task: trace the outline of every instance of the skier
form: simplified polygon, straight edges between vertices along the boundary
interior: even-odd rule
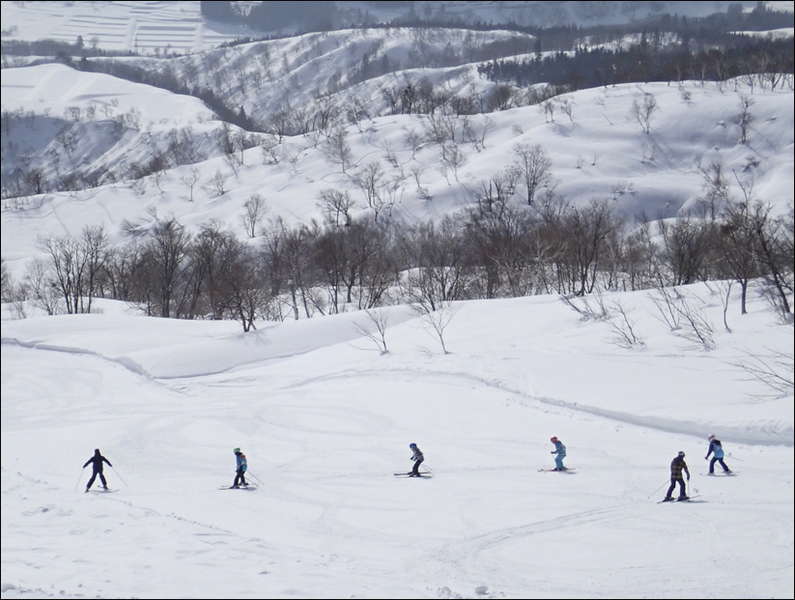
[[[711,434],[708,438],[710,444],[707,455],[705,456],[705,460],[709,459],[710,454],[713,454],[713,458],[710,462],[709,471],[709,475],[714,475],[714,466],[716,461],[720,463],[725,473],[729,474],[731,471],[724,462],[724,452],[722,446],[721,441]]]
[[[679,500],[685,500],[689,499],[686,492],[685,482],[682,476],[682,470],[687,474],[687,480],[690,481],[690,474],[684,458],[685,458],[685,453],[681,450],[671,463],[671,483],[666,495],[664,501],[673,501],[672,494],[677,482],[680,487],[680,491]]]
[[[95,449],[94,454],[83,466],[84,470],[88,465],[93,463],[93,473],[87,485],[85,492],[88,492],[96,479],[99,475],[103,489],[108,490],[106,478],[103,473],[103,462],[107,463],[108,465],[112,467],[112,465],[108,459],[102,456],[99,449]]]
[[[247,469],[247,461],[246,456],[242,453],[239,447],[232,450],[236,456],[236,476],[232,488],[238,489],[241,486],[249,486],[245,479],[245,473]]]
[[[415,462],[412,470],[409,476],[414,477],[420,476],[419,469],[420,465],[424,460],[424,456],[422,452],[416,444],[417,443],[411,443],[409,446],[413,453],[411,460]]]
[[[555,459],[556,467],[553,471],[563,471],[567,470],[563,464],[563,460],[566,456],[566,448],[564,444],[554,435],[550,440],[555,446],[556,450],[550,453],[557,455]]]

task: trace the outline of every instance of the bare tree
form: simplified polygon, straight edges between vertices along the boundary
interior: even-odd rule
[[[4,258],[0,258],[0,270],[2,274],[2,283],[0,287],[0,300],[3,302],[11,302],[15,294],[14,290],[15,286],[5,260]]]
[[[347,141],[348,131],[341,127],[337,127],[331,132],[323,146],[326,158],[332,163],[340,165],[343,173],[345,173],[351,162],[352,158],[352,151]]]
[[[491,111],[502,111],[511,107],[513,95],[513,90],[511,86],[506,84],[496,85],[489,98],[488,104]]]
[[[449,354],[445,341],[445,331],[460,308],[449,301],[444,301],[433,309],[430,304],[419,302],[412,306],[419,316],[421,320],[438,339],[441,345],[443,354]]]
[[[705,196],[699,200],[708,207],[710,217],[713,222],[724,207],[730,200],[729,188],[722,162],[719,160],[712,161],[709,166],[703,166],[701,162],[701,157],[696,158],[696,166],[704,181]]]
[[[205,187],[210,193],[214,193],[218,197],[223,196],[226,192],[226,184],[227,178],[219,168],[205,183]]]
[[[151,236],[145,246],[144,259],[148,267],[147,280],[148,280],[146,301],[149,313],[164,317],[180,317],[182,307],[175,305],[186,264],[191,236],[174,218],[163,221],[157,220],[151,232]]]
[[[560,97],[558,100],[558,105],[561,111],[568,116],[571,122],[573,122],[573,112],[574,102],[568,98]]]
[[[652,117],[658,109],[657,101],[654,95],[649,93],[644,93],[643,101],[639,102],[637,98],[633,100],[630,111],[631,116],[639,123],[646,134],[650,134],[650,126]]]
[[[44,310],[49,315],[60,314],[64,312],[66,304],[62,302],[62,296],[59,292],[57,283],[52,276],[52,269],[44,260],[37,258],[27,265],[25,279],[25,284],[29,290],[29,294],[35,305]]]
[[[389,311],[381,309],[364,309],[375,330],[362,324],[355,324],[356,328],[359,333],[371,340],[376,344],[382,355],[389,353],[385,337],[387,326],[389,319]]]
[[[193,203],[194,199],[193,193],[196,185],[200,180],[201,174],[198,168],[191,168],[188,174],[184,175],[181,179],[181,182],[187,186],[189,190],[189,201]]]
[[[725,217],[719,228],[718,242],[721,248],[722,262],[727,274],[735,281],[739,283],[741,290],[741,314],[747,314],[747,293],[750,281],[761,275],[761,271],[756,244],[756,238],[752,218],[752,207],[745,202],[730,202],[727,206]]]
[[[710,223],[700,220],[690,218],[678,217],[673,224],[661,220],[659,227],[662,240],[662,246],[659,256],[661,260],[661,266],[665,268],[661,274],[669,285],[685,285],[705,278],[711,247],[713,228]]]
[[[768,358],[763,358],[760,353],[746,352],[747,358],[733,364],[739,367],[748,375],[750,380],[755,380],[762,383],[774,392],[773,398],[783,398],[792,395],[795,388],[795,381],[793,377],[794,367],[793,354],[779,351],[769,351],[772,355]]]
[[[403,292],[411,302],[427,306],[433,311],[445,301],[462,299],[466,298],[473,279],[472,270],[469,260],[468,244],[463,232],[463,224],[450,217],[444,217],[437,225],[432,221],[417,226],[405,232],[401,244],[402,270],[407,273],[403,285]]]
[[[244,204],[245,213],[241,216],[241,221],[246,232],[249,238],[254,238],[257,234],[257,229],[260,227],[262,220],[267,212],[267,202],[257,193],[253,193]]]
[[[254,322],[268,297],[267,288],[264,284],[263,273],[253,250],[234,239],[228,246],[229,260],[221,275],[226,307],[230,316],[240,321],[244,332],[248,332],[256,328]]]
[[[554,116],[557,106],[554,98],[548,98],[540,103],[539,108],[545,115],[545,122],[554,122]]]
[[[534,201],[539,188],[549,186],[551,179],[551,161],[548,154],[540,144],[533,145],[525,144],[517,144],[513,149],[514,153],[519,157],[517,163],[524,177],[526,193],[526,200],[528,205],[532,205]]]
[[[765,267],[765,292],[776,312],[783,317],[785,322],[792,323],[792,311],[788,295],[792,293],[793,285],[792,238],[793,234],[791,217],[792,211],[790,211],[790,223],[786,222],[784,218],[773,218],[771,214],[773,208],[771,204],[760,201],[754,201],[751,211],[751,224],[755,235],[758,261]]]
[[[635,329],[635,324],[630,320],[627,309],[622,305],[620,301],[616,301],[611,304],[614,311],[608,319],[608,322],[613,330],[614,336],[613,341],[623,348],[630,349],[645,346],[645,341],[638,334]]]
[[[379,161],[371,161],[366,164],[353,175],[353,180],[360,189],[365,197],[366,206],[372,209],[376,222],[382,212],[391,210],[402,195],[403,187],[403,177],[399,176],[387,178]]]
[[[351,210],[354,206],[354,202],[347,191],[342,192],[334,189],[327,189],[320,192],[318,204],[326,216],[327,221],[337,227],[341,225],[349,225],[352,219]]]
[[[668,288],[658,287],[652,298],[662,319],[669,327],[672,333],[677,336],[694,343],[707,352],[715,348],[713,327],[706,317],[703,312],[703,301],[695,295],[688,296],[676,287]]]
[[[747,140],[747,135],[751,124],[755,118],[750,111],[750,107],[754,104],[754,100],[750,96],[744,95],[740,95],[740,111],[736,117],[737,123],[740,127],[741,131],[741,143],[745,144]]]
[[[35,167],[22,170],[22,178],[26,185],[29,194],[42,194],[46,192],[48,188],[48,182],[43,169]]]
[[[293,116],[286,110],[279,110],[270,115],[265,124],[265,131],[276,137],[278,145],[282,143],[285,136],[289,135],[292,131],[293,125]]]
[[[56,238],[39,238],[37,245],[49,255],[54,276],[54,281],[64,301],[68,314],[90,313],[98,274],[107,258],[107,250],[108,239],[102,227],[93,227],[85,226],[81,240],[70,237]]]

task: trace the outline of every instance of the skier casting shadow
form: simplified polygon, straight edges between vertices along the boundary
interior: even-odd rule
[[[415,443],[411,443],[409,446],[413,453],[411,460],[415,462],[412,470],[409,476],[414,477],[420,476],[419,469],[420,465],[424,460],[424,455]]]
[[[563,460],[566,456],[566,448],[564,444],[554,435],[550,440],[555,446],[555,450],[550,453],[556,455],[555,460],[556,466],[554,471],[564,471],[568,469],[563,465]]]
[[[88,492],[96,479],[98,475],[105,490],[108,490],[106,479],[103,473],[103,462],[108,464],[111,468],[112,465],[108,459],[102,456],[99,449],[95,449],[94,454],[83,466],[83,468],[87,467],[89,464],[93,464],[93,473],[88,483],[85,491]]]
[[[247,461],[246,456],[242,453],[240,448],[235,448],[233,451],[236,456],[236,476],[232,488],[238,488],[241,486],[249,486],[245,479],[245,473],[247,469]]]
[[[666,495],[664,501],[669,501],[673,500],[672,495],[676,485],[678,483],[680,487],[680,491],[679,500],[685,500],[689,499],[686,492],[686,486],[682,474],[683,470],[687,475],[687,480],[690,481],[690,474],[688,468],[684,459],[685,455],[684,451],[680,451],[677,457],[674,458],[671,464],[671,483]]]
[[[721,441],[711,434],[708,439],[710,444],[705,460],[709,459],[710,454],[713,454],[713,458],[710,462],[709,469],[709,474],[714,476],[714,470],[715,462],[719,462],[725,473],[729,474],[731,471],[724,462],[724,452],[722,446]]]

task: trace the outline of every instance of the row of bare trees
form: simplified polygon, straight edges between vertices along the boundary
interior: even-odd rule
[[[86,227],[80,237],[42,238],[38,243],[48,258],[33,261],[24,280],[16,286],[4,271],[3,300],[31,299],[50,313],[90,313],[95,297],[111,298],[136,303],[149,315],[176,318],[237,319],[248,332],[258,319],[295,319],[398,303],[415,303],[432,310],[453,300],[525,296],[542,292],[584,297],[598,290],[641,290],[720,279],[737,282],[742,288],[742,313],[750,283],[758,280],[779,314],[790,316],[793,287],[793,209],[785,216],[775,216],[767,203],[747,199],[725,202],[720,212],[656,222],[630,223],[617,212],[610,200],[594,200],[583,206],[573,206],[549,193],[532,205],[496,195],[457,216],[413,225],[367,216],[336,218],[329,212],[326,222],[291,227],[278,218],[270,221],[259,237],[241,240],[223,224],[209,223],[193,234],[174,219],[154,219],[147,228],[128,228],[128,242],[112,248],[102,227]]]

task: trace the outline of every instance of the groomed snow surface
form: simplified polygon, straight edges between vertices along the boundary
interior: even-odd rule
[[[458,303],[443,337],[450,354],[407,307],[389,308],[386,355],[361,330],[374,325],[364,312],[260,326],[244,335],[236,323],[175,321],[138,316],[119,303],[103,302],[100,314],[13,319],[5,306],[2,337],[2,598],[66,597],[139,598],[461,598],[665,597],[670,598],[787,598],[793,591],[793,397],[779,397],[743,369],[758,357],[775,366],[777,353],[791,351],[792,327],[779,324],[755,292],[743,317],[735,294],[723,328],[721,291],[702,284],[682,289],[713,326],[716,349],[706,352],[668,329],[647,292],[604,296],[607,305],[620,300],[646,345],[632,350],[620,348],[607,321],[585,320],[554,296]],[[690,491],[700,502],[658,504],[666,492],[670,461],[683,449],[691,471]],[[105,471],[113,494],[83,492],[91,469],[80,469],[97,447],[114,465]],[[710,432],[722,439],[735,477],[708,477],[705,455]],[[234,479],[236,445],[247,455],[255,492],[220,490]],[[394,478],[393,473],[410,470],[410,442],[420,445],[433,479]],[[573,473],[538,472],[554,465],[550,437],[556,435],[566,444]]]

